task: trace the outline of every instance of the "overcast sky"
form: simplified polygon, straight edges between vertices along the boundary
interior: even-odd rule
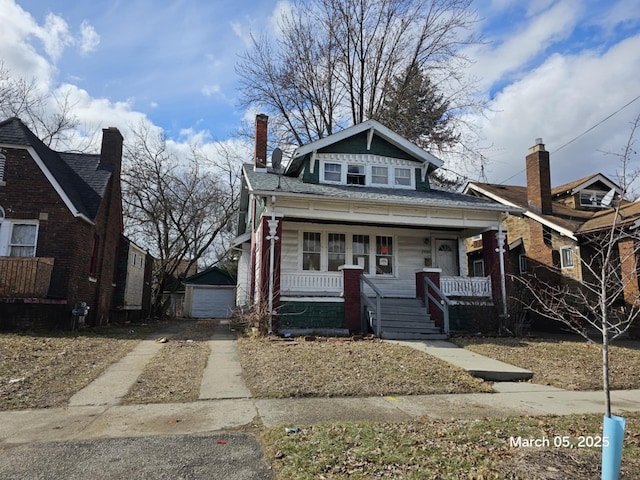
[[[101,127],[116,126],[122,130],[144,117],[163,130],[178,145],[194,137],[206,143],[228,140],[243,119],[251,121],[255,113],[239,109],[234,64],[246,47],[248,35],[272,28],[283,2],[233,0],[112,0],[108,2],[53,0],[0,0],[0,58],[13,74],[36,79],[44,88],[68,90],[76,103],[76,114],[84,121]],[[480,153],[487,159],[486,180],[495,183],[524,184],[524,156],[536,138],[542,138],[551,154],[553,186],[598,172],[615,177],[618,166],[617,154],[628,138],[630,123],[640,112],[640,0],[482,0],[475,3],[481,21],[476,26],[487,42],[466,52],[476,62],[470,73],[477,78],[482,98],[488,102],[486,114],[469,119],[482,133]]]

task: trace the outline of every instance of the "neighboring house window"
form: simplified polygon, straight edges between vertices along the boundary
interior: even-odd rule
[[[481,260],[477,260],[473,261],[473,276],[476,277],[483,277],[485,276],[484,267],[484,260],[480,259]]]
[[[573,249],[570,247],[564,247],[560,249],[561,256],[561,267],[564,268],[570,268],[574,266]]]
[[[582,191],[584,192],[580,192],[580,206],[597,207],[602,207],[602,200],[606,194],[606,192]]]
[[[342,180],[341,173],[341,169],[342,165],[335,163],[324,163],[324,180],[330,182],[341,182]]]
[[[9,249],[9,256],[14,257],[35,257],[36,250],[37,230],[37,224],[24,224],[14,223],[12,227]]]
[[[347,184],[354,185],[360,185],[364,186],[366,184],[365,167],[364,165],[348,165],[347,174]]]
[[[527,272],[527,259],[525,254],[520,254],[518,258],[519,258],[519,274],[523,274]]]
[[[346,241],[345,234],[341,234],[329,233],[328,238],[328,271],[338,271],[340,266],[345,265],[346,251]]]
[[[393,274],[393,252],[392,237],[386,236],[376,236],[376,274],[385,275],[389,275]]]
[[[4,175],[6,160],[6,156],[2,154],[0,154],[0,184],[4,183]]]
[[[372,184],[388,185],[388,168],[381,166],[372,166]]]
[[[364,273],[369,273],[369,254],[370,250],[369,245],[369,235],[353,235],[352,240],[353,260],[353,264],[364,268]]]
[[[321,234],[318,232],[303,232],[303,270],[319,271],[321,267]]]
[[[97,272],[98,261],[99,241],[99,236],[95,233],[93,243],[92,252],[89,269],[89,275],[93,277]]]
[[[551,228],[546,225],[542,225],[543,231],[543,241],[545,245],[550,246],[552,245],[552,235]]]
[[[395,168],[395,184],[403,186],[411,186],[411,169],[407,168]]]

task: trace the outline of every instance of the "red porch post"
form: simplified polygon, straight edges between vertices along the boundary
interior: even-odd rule
[[[269,301],[270,292],[272,292],[272,306],[274,314],[272,320],[272,328],[275,333],[279,326],[280,288],[281,252],[282,224],[282,218],[277,217],[273,219],[264,215],[260,221],[260,247],[258,287],[259,302],[268,305]],[[272,235],[274,240],[273,261],[273,273],[271,270],[271,264],[270,260],[271,252],[271,239]]]
[[[354,265],[345,265],[338,267],[343,273],[343,287],[345,326],[348,328],[350,333],[362,333],[361,316],[360,279],[364,269],[362,267]]]
[[[491,280],[492,294],[495,305],[502,305],[502,282],[500,270],[500,241],[499,237],[500,233],[498,230],[490,230],[482,233],[482,254],[485,266],[485,275],[490,276]],[[502,249],[505,275],[509,275],[509,259],[508,254],[509,250],[506,240],[506,232],[502,232]],[[508,282],[504,287],[508,289]],[[509,294],[507,290],[506,298]]]
[[[440,277],[442,270],[439,268],[425,268],[416,272],[416,298],[420,298],[425,302],[424,289],[424,278],[427,277],[440,289]],[[442,328],[442,312],[438,306],[431,300],[429,300],[429,305],[428,310],[431,317],[438,327]]]

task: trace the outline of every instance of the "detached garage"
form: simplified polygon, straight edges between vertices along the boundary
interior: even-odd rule
[[[184,280],[185,288],[185,302],[184,309],[186,317],[199,318],[229,318],[235,305],[235,292],[236,280],[231,274],[217,267],[211,267],[203,271],[187,278]]]

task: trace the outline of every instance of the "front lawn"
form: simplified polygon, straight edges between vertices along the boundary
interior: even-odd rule
[[[277,479],[285,480],[306,479],[373,479],[377,478],[422,479],[592,479],[600,478],[601,448],[593,446],[601,435],[602,415],[574,415],[565,417],[508,417],[471,420],[437,420],[426,418],[406,423],[344,423],[307,426],[287,431],[284,427],[273,428],[264,433],[262,438],[267,458],[274,468]],[[627,415],[621,478],[640,479],[640,412]],[[543,442],[548,438],[549,446],[526,446],[512,444],[511,438],[523,437]]]
[[[602,390],[602,354],[600,345],[587,342],[577,336],[557,335],[545,338],[477,337],[460,337],[452,339],[454,343],[471,351],[535,372],[531,382],[550,385],[569,390]],[[640,389],[640,340],[614,341],[609,349],[610,357],[610,380],[612,389]]]
[[[463,370],[417,350],[379,340],[349,341],[319,338],[315,341],[288,341],[265,338],[239,338],[238,345],[245,380],[254,397],[286,398],[291,397],[385,396],[390,395],[412,395],[446,393],[491,392],[491,387],[482,381],[472,377]]]

